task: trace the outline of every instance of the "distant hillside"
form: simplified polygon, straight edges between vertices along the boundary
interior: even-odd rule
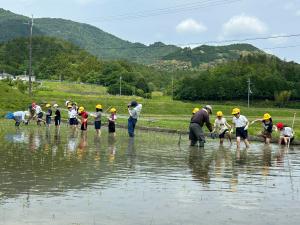
[[[70,81],[90,83],[94,83],[109,87],[107,92],[115,94],[119,92],[119,87],[120,77],[122,77],[122,94],[131,95],[134,93],[140,96],[143,96],[153,90],[159,90],[163,88],[169,83],[170,77],[163,73],[144,65],[129,62],[122,60],[102,60],[84,50],[81,49],[75,45],[64,40],[51,37],[33,37],[33,71],[38,79],[65,80]],[[24,74],[24,71],[28,71],[28,50],[29,46],[27,38],[19,38],[0,44],[0,73],[4,72],[16,75]]]
[[[193,49],[189,48],[180,49],[163,57],[163,60],[173,60],[191,63],[192,67],[196,67],[202,64],[215,64],[225,62],[229,60],[238,59],[242,55],[246,55],[252,53],[263,53],[262,51],[255,47],[249,44],[231,44],[233,45],[221,46],[212,46],[204,45],[197,47]]]
[[[162,43],[156,43],[149,46],[149,47],[140,43],[133,43],[124,40],[105,32],[98,28],[87,24],[79,23],[68,20],[47,18],[43,18],[39,19],[35,19],[34,23],[35,23],[33,34],[38,37],[42,35],[60,38],[69,41],[78,46],[101,58],[110,59],[125,59],[136,62],[149,63],[161,58],[166,55],[171,53],[181,48],[171,45],[166,45]],[[29,28],[27,24],[30,18],[24,16],[18,15],[4,9],[0,9],[0,27],[1,31],[6,31],[0,33],[0,42],[11,40],[20,37],[28,37],[29,32]]]

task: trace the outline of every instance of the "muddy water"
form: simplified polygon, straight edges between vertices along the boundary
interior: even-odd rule
[[[289,150],[273,145],[267,147],[259,143],[253,143],[248,151],[244,149],[238,151],[227,143],[222,147],[215,141],[209,141],[204,150],[188,147],[188,143],[185,139],[178,148],[178,137],[174,135],[140,132],[135,139],[129,139],[124,131],[119,130],[117,138],[108,137],[105,130],[101,138],[96,138],[91,130],[86,136],[63,129],[58,133],[53,130],[23,128],[19,131],[2,127],[0,137],[0,224],[10,225],[31,224],[57,224],[61,225],[74,224],[90,225],[99,224],[109,225],[178,224],[263,224],[300,224],[300,200],[299,196],[300,178],[300,148],[293,148]]]

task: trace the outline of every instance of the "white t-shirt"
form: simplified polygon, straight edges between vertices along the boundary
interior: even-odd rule
[[[220,134],[221,134],[227,129],[229,128],[226,126],[226,124],[227,122],[225,118],[223,117],[220,119],[217,118],[215,121],[214,126],[215,127],[217,132]]]
[[[236,128],[242,127],[245,127],[247,125],[248,121],[248,120],[245,116],[241,115],[237,118],[235,117],[233,117],[233,125],[234,123]]]
[[[292,128],[288,127],[284,127],[280,132],[280,136],[287,137],[293,137],[293,132]]]
[[[38,114],[41,112],[42,112],[42,110],[40,106],[38,105],[36,105],[34,109],[37,115]]]
[[[72,110],[68,112],[69,118],[76,118],[77,117],[77,113],[76,109],[72,109]]]

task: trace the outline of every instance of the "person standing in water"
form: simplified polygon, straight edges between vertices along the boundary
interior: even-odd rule
[[[204,147],[205,140],[205,136],[203,131],[203,127],[205,123],[207,127],[210,132],[212,132],[212,125],[210,122],[209,115],[212,114],[212,108],[210,105],[206,105],[204,108],[194,114],[191,120],[190,126],[189,129],[189,136],[191,141],[190,145],[193,146],[195,146],[199,141],[199,147]]]
[[[47,127],[50,127],[51,123],[52,112],[51,105],[50,104],[46,104],[47,111],[46,114],[46,123]]]
[[[53,106],[55,109],[55,116],[54,118],[55,122],[55,126],[56,128],[60,128],[61,120],[61,112],[59,108],[57,107],[59,107],[58,104],[54,104]]]
[[[245,144],[247,148],[250,146],[248,139],[248,131],[249,123],[248,119],[244,116],[240,114],[240,110],[239,108],[235,108],[232,110],[233,120],[233,126],[231,130],[231,134],[234,130],[235,127],[237,142],[237,147],[239,150],[240,146],[241,138],[243,139]]]
[[[129,115],[128,122],[128,133],[130,137],[134,137],[134,133],[136,124],[142,109],[142,104],[138,104],[136,101],[132,101],[132,102],[128,104],[128,111]]]
[[[227,137],[231,144],[231,138],[230,131],[231,127],[227,122],[226,118],[223,117],[223,113],[222,111],[218,111],[217,114],[217,119],[215,121],[214,125],[214,129],[212,133],[217,132],[219,136],[221,146],[223,144],[225,136],[226,137]]]
[[[88,121],[88,114],[85,110],[85,108],[81,106],[81,108],[80,106],[78,112],[81,117],[81,130],[82,132],[86,132],[87,131]]]
[[[116,136],[115,129],[115,123],[117,119],[116,112],[118,111],[114,108],[111,108],[110,111],[111,115],[108,118],[108,130],[109,134],[113,134],[111,135]]]
[[[261,122],[263,127],[263,131],[261,133],[262,137],[264,138],[265,144],[270,144],[272,138],[273,124],[272,118],[270,114],[269,113],[265,113],[262,119],[257,119],[253,121],[252,121],[250,125],[254,124],[256,122]]]
[[[97,104],[96,107],[96,112],[90,115],[93,117],[94,117],[94,125],[96,132],[96,133],[97,136],[101,136],[101,121],[102,113],[103,111],[102,106],[101,104]]]

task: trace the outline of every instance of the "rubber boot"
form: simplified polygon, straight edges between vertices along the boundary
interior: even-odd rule
[[[199,147],[202,148],[204,147],[204,143],[206,142],[203,141],[199,141]]]

